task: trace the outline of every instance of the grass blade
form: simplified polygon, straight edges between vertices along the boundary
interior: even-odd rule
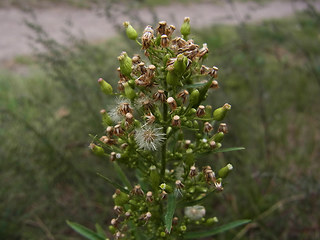
[[[67,220],[67,224],[75,231],[84,237],[90,240],[105,240],[105,238],[101,236],[89,229],[77,223],[72,222],[68,221]]]
[[[165,222],[165,226],[168,233],[172,232],[171,231],[172,225],[172,221],[176,206],[176,198],[175,193],[172,193],[168,195],[168,200],[166,213],[164,218]]]
[[[101,177],[113,186],[114,188],[119,189],[123,192],[129,194],[129,190],[126,189],[117,183],[106,177],[99,173],[96,174]]]
[[[106,234],[103,228],[97,223],[96,222],[95,226],[97,234],[105,239],[106,238],[107,238]]]
[[[195,232],[191,232],[187,233],[186,232],[185,239],[196,239],[208,237],[224,232],[230,230],[234,228],[248,223],[252,221],[248,219],[243,219],[241,220],[234,221],[232,222],[206,231]]]
[[[225,148],[219,149],[215,151],[212,151],[216,153],[221,152],[227,152],[236,151],[243,150],[246,148],[242,147],[233,147],[229,148]]]

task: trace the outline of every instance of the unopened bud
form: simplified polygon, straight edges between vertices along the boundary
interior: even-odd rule
[[[126,52],[122,52],[120,56],[119,55],[118,59],[120,63],[120,70],[122,74],[129,77],[132,71],[132,59],[128,56]]]
[[[100,79],[99,77],[98,82],[102,91],[103,92],[107,95],[113,94],[113,90],[111,85],[101,78]]]
[[[138,35],[135,29],[131,26],[129,22],[124,22],[123,24],[126,29],[126,33],[129,39],[134,40],[136,40],[138,36]]]
[[[223,120],[227,112],[231,109],[231,105],[227,103],[225,104],[224,105],[224,106],[217,109],[213,112],[213,119],[219,121]]]
[[[200,93],[198,89],[194,89],[190,95],[189,102],[190,106],[192,107],[196,107],[198,103]]]
[[[219,175],[219,177],[224,178],[228,176],[226,175],[228,175],[231,170],[232,172],[233,166],[231,164],[227,164],[226,166],[220,169],[218,173]]]
[[[174,72],[172,68],[171,70],[167,72],[166,78],[167,84],[174,86],[177,86],[179,83],[179,79],[175,72]]]
[[[103,110],[100,110],[100,114],[102,115],[102,122],[104,126],[108,126],[113,124],[113,122],[108,114],[105,109],[101,109]]]
[[[133,100],[136,96],[136,92],[130,87],[128,83],[125,83],[123,84],[124,88],[124,92],[125,96],[131,100]]]
[[[184,38],[187,39],[187,38],[191,31],[190,26],[190,19],[189,17],[185,17],[184,20],[184,22],[181,27],[180,31]]]
[[[187,57],[182,54],[179,54],[176,59],[176,60],[173,65],[174,67],[174,69],[175,73],[179,74],[183,74],[185,71],[187,67],[188,61]]]
[[[104,156],[105,154],[104,149],[102,147],[95,145],[97,144],[91,143],[89,146],[89,147],[95,155],[100,156]]]
[[[212,140],[216,142],[217,143],[223,142],[222,141],[224,137],[224,133],[223,132],[219,132],[215,134],[214,134],[210,140]]]

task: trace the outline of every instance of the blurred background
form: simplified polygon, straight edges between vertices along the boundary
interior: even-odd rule
[[[228,179],[228,185],[223,193],[215,196],[206,203],[210,216],[217,216],[222,224],[233,220],[246,218],[253,219],[252,223],[214,238],[219,239],[320,239],[320,185],[319,181],[320,163],[320,1],[215,0],[180,1],[158,0],[93,0],[0,0],[0,6],[0,167],[0,240],[32,239],[63,240],[81,239],[64,222],[68,219],[94,229],[95,222],[106,227],[112,217],[111,196],[114,190],[95,174],[99,172],[111,178],[115,178],[108,161],[95,157],[89,152],[90,134],[101,134],[103,130],[99,111],[109,105],[111,100],[102,95],[96,81],[100,76],[117,86],[117,57],[123,49],[132,55],[140,50],[127,39],[121,26],[124,20],[128,20],[141,32],[145,24],[156,26],[158,21],[165,20],[179,29],[185,15],[191,17],[192,36],[199,45],[206,41],[210,50],[207,64],[219,66],[219,91],[212,93],[207,101],[216,108],[228,101],[233,107],[226,120],[231,130],[225,142],[227,146],[244,146],[246,151],[218,155],[217,165],[232,163],[235,169]]]

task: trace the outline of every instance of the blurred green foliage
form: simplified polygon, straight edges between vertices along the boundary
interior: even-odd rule
[[[306,12],[287,20],[267,21],[257,25],[217,26],[199,31],[195,36],[204,36],[195,41],[206,40],[210,49],[209,60],[219,67],[219,83],[222,89],[211,94],[208,100],[216,107],[228,101],[232,104],[232,109],[226,121],[230,127],[230,146],[244,146],[248,150],[235,153],[221,154],[216,164],[232,163],[236,170],[230,176],[228,189],[216,199],[210,199],[212,208],[208,213],[219,217],[223,223],[241,218],[250,218],[254,221],[239,232],[232,232],[222,235],[217,239],[319,239],[320,234],[319,223],[320,214],[314,209],[319,209],[319,181],[317,175],[319,170],[320,88],[320,19],[319,14],[312,7]],[[96,81],[100,76],[117,86],[117,57],[122,49],[129,49],[128,42],[120,37],[94,46],[70,36],[70,47],[60,46],[36,26],[31,26],[37,33],[35,40],[46,48],[47,53],[39,53],[37,63],[41,68],[24,58],[17,58],[20,64],[26,63],[29,74],[25,76],[2,70],[0,74],[0,135],[2,139],[0,169],[0,239],[79,239],[65,223],[66,218],[92,228],[95,221],[104,227],[111,217],[108,204],[113,190],[94,173],[100,172],[106,175],[114,174],[106,161],[94,157],[88,151],[89,133],[102,132],[99,110],[112,104],[100,91]],[[137,51],[131,47],[131,54]]]

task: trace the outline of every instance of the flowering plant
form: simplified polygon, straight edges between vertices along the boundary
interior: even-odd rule
[[[148,60],[144,61],[139,55],[134,55],[131,59],[125,51],[118,58],[120,65],[118,87],[119,93],[114,93],[112,86],[100,77],[98,81],[103,92],[108,95],[118,95],[116,105],[107,110],[101,110],[103,125],[107,128],[103,137],[94,137],[90,147],[93,153],[104,158],[109,158],[121,178],[123,185],[118,184],[104,176],[100,175],[115,187],[115,194],[113,195],[115,216],[111,221],[109,229],[115,239],[196,239],[216,234],[220,232],[248,222],[248,220],[241,220],[218,227],[210,227],[218,222],[217,217],[205,217],[206,211],[204,206],[198,205],[208,196],[223,191],[223,182],[233,168],[230,163],[220,169],[215,169],[211,166],[204,166],[196,159],[199,155],[210,152],[214,153],[240,150],[244,148],[222,148],[222,142],[228,131],[226,123],[221,123],[232,106],[227,103],[213,110],[212,105],[202,105],[210,91],[216,91],[219,87],[217,80],[218,68],[202,65],[209,51],[206,43],[201,47],[188,38],[190,31],[190,19],[186,16],[180,30],[182,37],[173,37],[174,26],[161,21],[155,31],[150,25],[146,27],[139,42],[137,31],[128,22],[124,23],[127,36],[139,44]],[[106,235],[100,227],[94,232],[78,224],[67,222],[73,229],[89,239],[106,239]],[[136,171],[136,182],[133,186],[119,166],[124,166]],[[200,225],[205,226],[207,230],[203,232],[196,232]]]

